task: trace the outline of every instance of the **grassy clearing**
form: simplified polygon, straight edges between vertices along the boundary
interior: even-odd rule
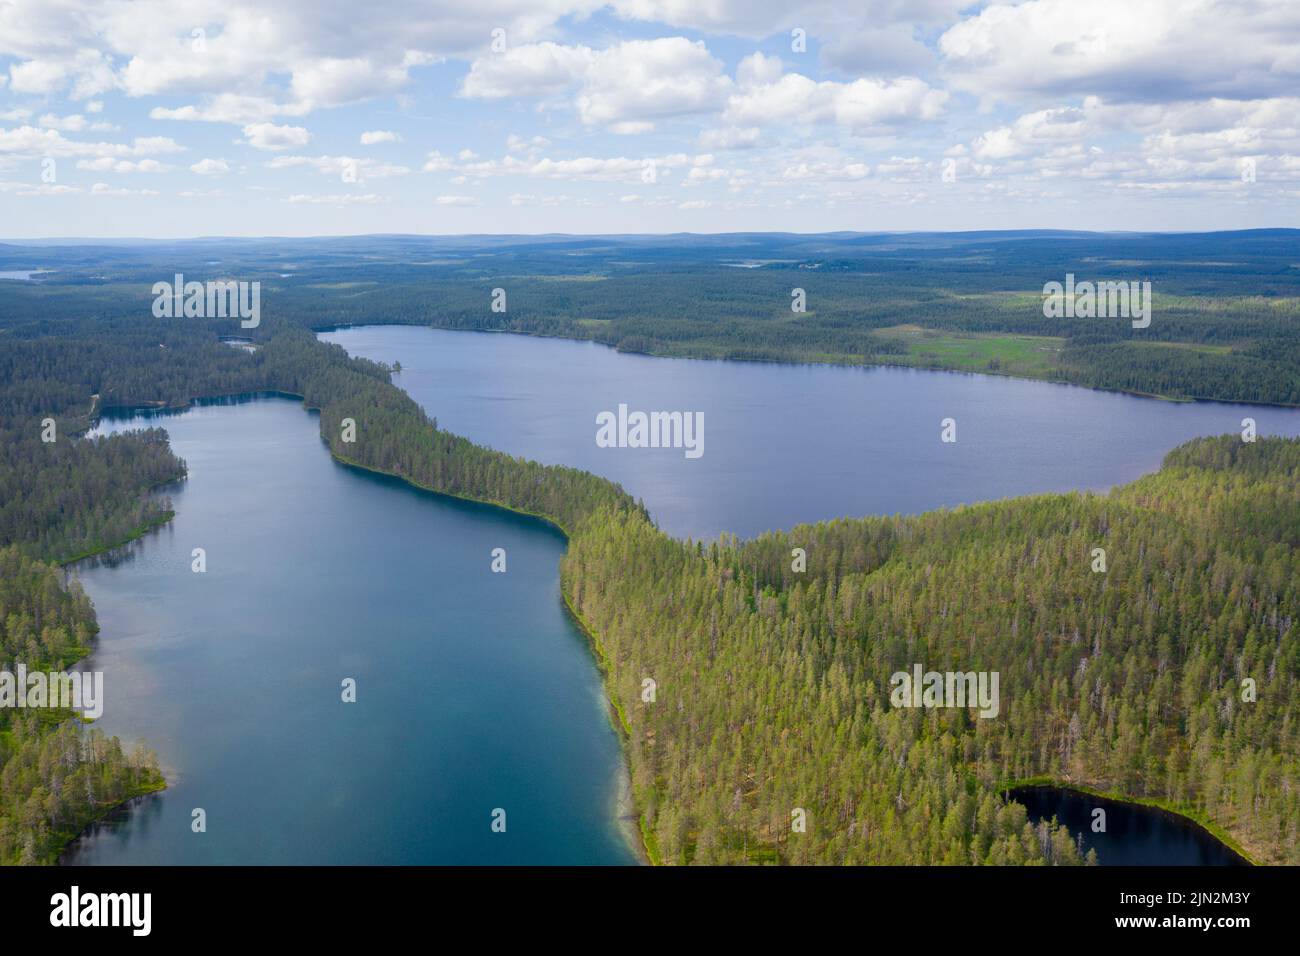
[[[976,372],[995,372],[1001,374],[1035,378],[1053,377],[1057,369],[1059,355],[1066,342],[1060,337],[1020,335],[1005,333],[962,333],[931,330],[910,323],[877,330],[875,334],[883,339],[904,343],[908,349],[900,364]]]

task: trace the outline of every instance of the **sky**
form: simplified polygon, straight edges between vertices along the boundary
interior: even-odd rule
[[[988,4],[940,0],[612,0],[424,0],[0,0],[0,238],[534,233],[799,232],[1042,228],[1171,231],[1300,226],[1300,0],[1045,0]]]

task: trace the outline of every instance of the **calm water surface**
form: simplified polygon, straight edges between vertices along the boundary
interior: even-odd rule
[[[571,465],[609,477],[643,500],[664,531],[682,537],[711,538],[728,531],[745,537],[806,522],[869,514],[915,513],[941,507],[1024,494],[1081,489],[1104,490],[1157,468],[1166,452],[1194,436],[1240,432],[1242,417],[1255,417],[1260,434],[1300,435],[1300,410],[1213,403],[1173,403],[1087,389],[989,376],[892,368],[847,368],[668,359],[623,354],[593,343],[399,326],[345,328],[321,336],[357,355],[403,366],[394,379],[447,428],[482,444],[548,463]],[[599,448],[595,442],[597,414],[622,404],[641,411],[702,411],[705,423],[704,455],[689,461],[680,449]],[[951,417],[957,422],[957,443],[940,442],[941,420]]]
[[[83,564],[78,573],[97,608],[102,634],[96,653],[81,666],[105,672],[106,711],[99,727],[128,741],[143,738],[158,752],[171,788],[76,844],[67,862],[106,864],[302,863],[307,864],[635,863],[617,818],[622,759],[592,657],[561,605],[557,575],[564,539],[537,521],[432,495],[334,463],[318,436],[316,418],[293,400],[266,398],[242,403],[205,405],[183,413],[106,422],[106,431],[163,424],[191,474],[172,494],[177,517],[112,563]],[[342,703],[340,683],[347,676],[357,681],[357,703]],[[491,550],[507,550],[507,573],[490,572]],[[191,833],[192,809],[207,810],[207,833]],[[206,549],[207,573],[191,572],[192,549]],[[491,813],[506,810],[506,833],[491,832]]]
[[[1012,791],[1011,797],[1025,806],[1032,821],[1055,818],[1083,842],[1083,851],[1096,850],[1099,865],[1167,865],[1171,866],[1246,865],[1243,860],[1203,829],[1189,822],[1152,808],[1102,799],[1083,793],[1051,787],[1028,787]],[[1105,811],[1105,832],[1093,832],[1094,813],[1098,808]]]

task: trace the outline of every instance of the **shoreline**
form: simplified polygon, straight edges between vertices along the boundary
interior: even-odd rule
[[[658,865],[657,855],[645,826],[644,815],[636,803],[631,781],[631,768],[626,744],[630,738],[631,726],[621,705],[611,692],[608,680],[607,656],[595,632],[574,607],[567,590],[561,581],[560,595],[568,617],[574,622],[585,639],[600,678],[611,723],[619,737],[621,762],[620,792],[614,821],[642,864]],[[572,536],[559,522],[543,515],[510,506],[500,502],[436,490],[407,477],[368,466],[335,454],[331,449],[331,457],[341,465],[399,481],[424,493],[498,509],[543,523],[561,534],[567,547]],[[629,817],[637,822],[634,828],[627,825]],[[640,835],[640,839],[632,839],[632,830]]]
[[[106,807],[60,847],[51,865],[60,867],[69,865],[64,858],[74,852],[78,844],[98,827],[105,824],[120,815],[125,819],[139,803],[150,797],[161,793],[167,789],[165,777],[159,784],[145,787],[125,798],[122,802]]]
[[[1129,389],[1093,386],[1051,377],[1018,375],[1000,371],[963,369],[948,366],[879,361],[866,361],[864,356],[827,354],[825,359],[776,358],[772,359],[738,358],[700,354],[677,354],[666,352],[625,350],[596,339],[511,329],[463,329],[417,323],[397,323],[387,321],[372,323],[350,323],[310,327],[310,332],[317,336],[337,331],[372,328],[420,328],[448,332],[483,334],[504,334],[548,340],[590,344],[609,349],[618,354],[685,361],[714,362],[771,366],[805,366],[859,369],[888,368],[990,377],[1071,387],[1109,394],[1125,395],[1179,404],[1225,404],[1287,409],[1300,409],[1300,404],[1217,397],[1178,397]]]

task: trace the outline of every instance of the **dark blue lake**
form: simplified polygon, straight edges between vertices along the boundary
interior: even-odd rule
[[[1096,850],[1099,865],[1121,866],[1160,865],[1174,866],[1247,865],[1244,861],[1210,834],[1190,821],[1156,809],[1099,798],[1085,793],[1050,787],[1024,787],[1011,792],[1010,797],[1025,806],[1031,821],[1056,819],[1082,842],[1083,851]],[[1094,831],[1094,821],[1103,821],[1104,831]],[[1104,810],[1104,818],[1094,817],[1097,809]]]
[[[806,522],[869,514],[914,513],[971,502],[1042,492],[1107,489],[1156,469],[1167,451],[1193,437],[1240,431],[1243,417],[1254,417],[1260,434],[1300,435],[1300,410],[1215,403],[1175,403],[1068,386],[991,376],[883,367],[855,368],[666,359],[626,354],[592,343],[402,326],[344,328],[321,336],[356,355],[403,367],[393,378],[445,427],[487,446],[548,463],[567,464],[611,478],[642,499],[665,532],[708,539],[726,531],[745,537]],[[698,411],[704,414],[704,455],[689,460],[682,449],[597,447],[596,415],[623,404],[631,411]],[[956,420],[956,443],[941,442],[941,421]]]

